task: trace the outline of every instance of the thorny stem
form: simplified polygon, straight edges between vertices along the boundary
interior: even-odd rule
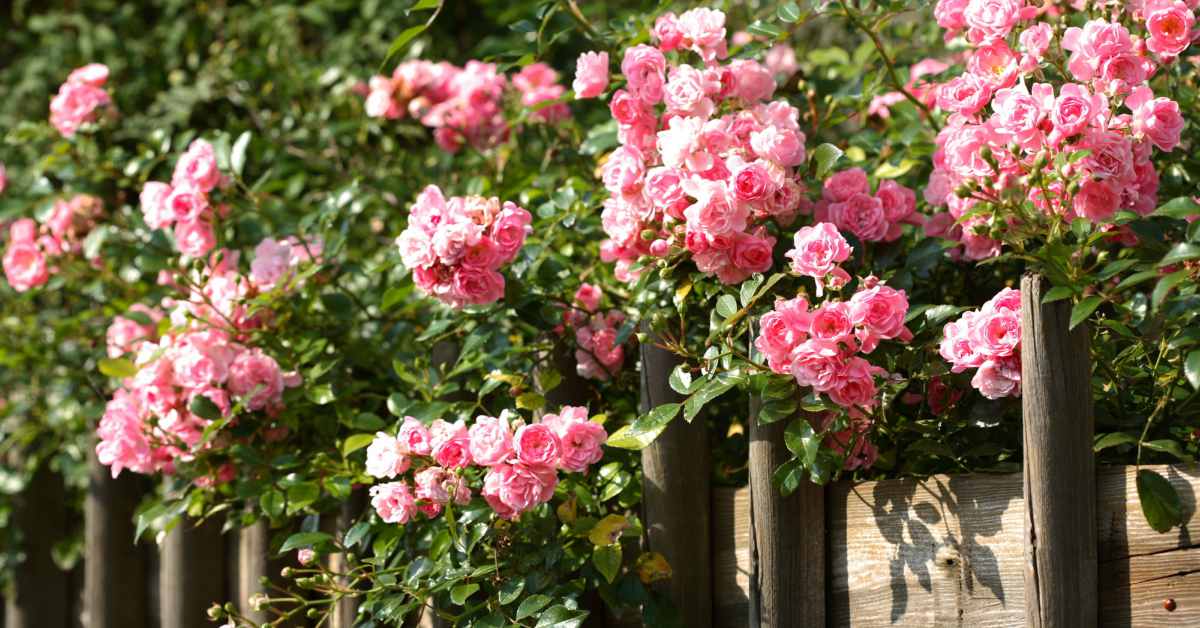
[[[877,34],[863,22],[858,14],[851,10],[847,3],[843,3],[844,13],[853,26],[862,31],[870,38],[883,61],[887,70],[888,77],[893,87],[920,110],[936,134],[940,132],[941,128],[927,105],[918,99],[902,85],[898,77],[893,60],[889,56],[883,43]]]

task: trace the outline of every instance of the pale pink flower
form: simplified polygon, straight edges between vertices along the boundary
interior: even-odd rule
[[[609,81],[609,57],[607,52],[598,52],[591,51],[580,54],[576,64],[576,71],[572,87],[575,94],[576,99],[597,97],[607,89]]]

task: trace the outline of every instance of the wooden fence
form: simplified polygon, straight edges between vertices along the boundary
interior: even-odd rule
[[[1040,304],[1045,285],[1037,276],[1023,279],[1023,402],[1026,463],[1021,474],[944,476],[803,487],[785,499],[770,487],[770,472],[787,457],[780,424],[750,426],[750,486],[740,489],[710,488],[704,425],[676,421],[644,452],[646,545],[669,560],[675,576],[664,586],[680,608],[686,627],[905,626],[1200,626],[1200,541],[1193,540],[1200,466],[1155,466],[1174,486],[1184,502],[1185,525],[1164,535],[1151,530],[1140,512],[1133,467],[1094,468],[1087,335],[1083,328],[1067,333],[1067,303]],[[132,515],[144,485],[134,476],[113,480],[94,462],[86,511],[87,558],[83,569],[61,573],[50,560],[50,546],[64,536],[67,525],[61,479],[41,473],[20,498],[14,522],[25,535],[27,558],[7,596],[1,628],[183,628],[211,626],[204,612],[215,600],[233,600],[242,607],[263,578],[276,578],[281,564],[267,553],[268,531],[261,525],[225,535],[211,526],[177,528],[157,547],[132,545]],[[672,355],[648,342],[641,348],[643,408],[679,400],[666,381],[675,363]],[[350,628],[355,610],[348,604],[335,615],[333,628]],[[331,526],[344,528],[365,505],[360,501]]]

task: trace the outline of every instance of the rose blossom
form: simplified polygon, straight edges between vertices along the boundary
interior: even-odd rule
[[[405,524],[416,514],[417,509],[414,497],[408,483],[401,481],[375,485],[370,488],[371,503],[383,522]]]
[[[49,280],[49,273],[45,257],[37,245],[31,242],[23,242],[14,240],[9,243],[3,257],[4,272],[9,283],[17,292],[22,292],[44,284]]]
[[[792,270],[798,274],[820,279],[829,274],[839,264],[849,259],[852,250],[849,244],[832,223],[823,222],[812,226],[803,227],[794,235],[794,247],[784,255],[792,260]]]
[[[499,418],[484,416],[478,416],[469,430],[469,451],[475,464],[485,466],[494,466],[508,460],[513,452],[513,438],[507,419],[503,416]]]
[[[519,462],[513,462],[492,467],[485,478],[483,496],[499,515],[506,518],[514,518],[540,504],[550,500],[557,484],[557,475],[552,467],[532,466]]]
[[[406,415],[398,432],[397,438],[406,452],[413,455],[428,456],[432,450],[432,436],[428,428],[417,419]]]
[[[1136,89],[1126,98],[1125,105],[1134,113],[1131,127],[1135,134],[1144,136],[1161,151],[1170,152],[1179,144],[1185,122],[1181,114],[1178,103],[1168,98],[1154,98],[1150,88],[1143,86]]]
[[[559,438],[549,426],[539,423],[522,426],[517,431],[513,439],[513,448],[518,460],[527,465],[533,466],[552,467],[557,466],[561,453],[561,443]]]
[[[606,90],[609,82],[609,58],[607,52],[599,52],[589,51],[581,54],[577,60],[576,67],[576,72],[572,87],[576,99],[597,97]]]
[[[1179,55],[1190,45],[1195,25],[1195,16],[1187,4],[1181,0],[1146,0],[1142,11],[1146,18],[1146,27],[1150,36],[1146,44],[1147,49],[1167,59],[1171,59]]]
[[[621,65],[622,74],[626,77],[628,91],[647,104],[654,104],[659,102],[663,99],[664,76],[667,61],[660,50],[646,45],[638,45],[626,50]]]
[[[275,360],[263,353],[261,349],[255,348],[243,352],[235,358],[229,369],[228,389],[235,395],[242,397],[251,395],[246,401],[246,407],[252,410],[261,410],[280,405],[284,385],[282,373]]]
[[[409,469],[409,460],[406,454],[406,449],[399,439],[383,432],[378,432],[368,447],[366,455],[366,471],[369,475],[379,478],[393,478]]]

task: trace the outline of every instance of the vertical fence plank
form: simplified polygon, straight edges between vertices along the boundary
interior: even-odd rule
[[[43,464],[28,484],[14,499],[12,518],[12,524],[20,531],[24,560],[17,568],[6,600],[5,623],[6,628],[67,628],[71,625],[70,610],[72,606],[68,572],[60,570],[52,558],[52,547],[66,537],[67,525],[66,495],[62,477],[49,469]]]
[[[1092,626],[1097,624],[1097,544],[1095,510],[1096,506],[1093,443],[1094,421],[1091,395],[1089,341],[1085,324],[1069,332],[1070,302],[1041,303],[1051,285],[1040,275],[1028,274],[1022,279],[1022,338],[1021,347],[1024,462],[1023,478],[1026,512],[1024,545],[1026,606],[1026,625],[1036,628]]]
[[[271,585],[280,586],[282,582],[281,571],[287,563],[286,559],[276,559],[272,554],[270,545],[272,534],[267,520],[260,520],[254,524],[238,530],[231,540],[235,546],[236,563],[232,583],[234,602],[244,615],[259,624],[272,620],[273,616],[267,610],[255,611],[247,601],[255,594],[262,593],[278,595],[278,591],[272,589]],[[288,622],[281,625],[295,625],[295,622]],[[264,578],[269,584],[263,584]]]
[[[220,520],[211,519],[197,526],[192,520],[186,518],[167,534],[162,544],[159,579],[161,628],[212,628],[206,612],[215,602],[225,603],[227,597],[226,580],[226,554]]]
[[[337,537],[342,540],[348,530],[360,520],[368,505],[366,488],[358,488],[353,491],[347,501],[343,502],[341,509],[334,521]],[[353,628],[361,599],[354,597],[344,597],[337,602],[329,622],[330,628]],[[336,572],[343,572],[347,570],[346,556],[341,553],[335,553],[328,557],[330,569]],[[342,585],[349,584],[343,580]]]
[[[669,589],[672,600],[681,613],[683,624],[689,628],[707,628],[712,625],[712,600],[710,506],[710,454],[706,428],[703,418],[698,418],[691,424],[677,417],[642,454],[644,481],[644,521],[650,550],[661,553],[672,567]],[[643,412],[662,404],[682,400],[668,385],[669,374],[679,362],[677,356],[655,344],[652,334],[641,345],[641,408]]]
[[[751,558],[753,571],[750,577],[749,625],[767,628],[788,628],[794,626],[825,626],[826,567],[825,554],[825,488],[804,478],[794,493],[784,498],[772,482],[772,475],[777,468],[792,458],[784,442],[784,432],[789,421],[779,421],[764,425],[757,421],[759,398],[752,399],[749,438],[749,474],[751,494]]]
[[[136,510],[146,490],[144,478],[128,471],[113,479],[109,468],[99,463],[94,452],[89,454],[89,486],[85,504],[85,541],[86,557],[84,583],[84,605],[87,628],[145,628],[149,627],[150,609],[145,583],[148,572],[146,546],[134,543],[135,528],[134,519]]]

